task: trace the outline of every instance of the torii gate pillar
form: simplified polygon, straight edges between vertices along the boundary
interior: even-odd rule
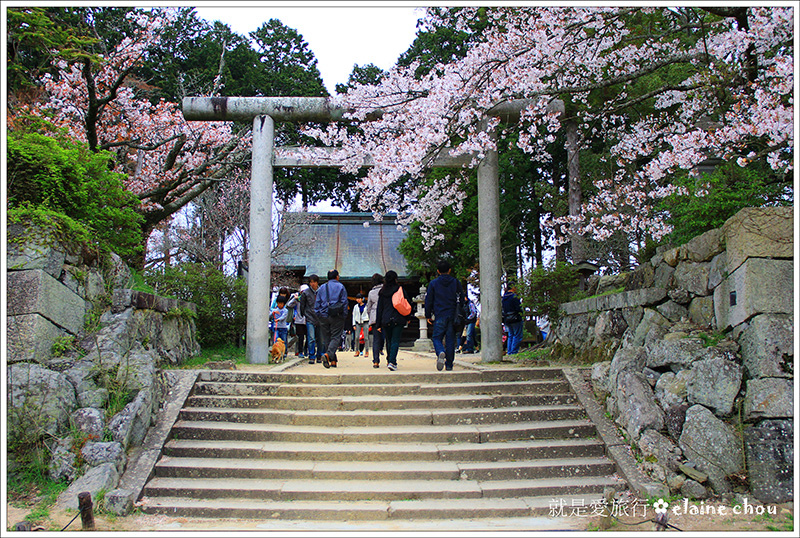
[[[268,115],[258,115],[253,120],[253,132],[249,222],[250,240],[247,298],[246,351],[247,360],[251,363],[268,363],[270,343],[268,318],[271,298],[271,254],[273,179],[274,119]]]

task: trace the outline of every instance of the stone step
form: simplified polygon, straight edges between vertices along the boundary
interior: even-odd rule
[[[360,396],[341,396],[296,398],[288,396],[207,395],[195,395],[188,397],[186,407],[243,408],[261,408],[303,410],[307,409],[352,411],[359,410],[456,408],[460,409],[520,406],[555,405],[569,405],[577,403],[577,396],[567,392],[558,394],[516,394],[512,395],[482,394],[463,395],[461,394],[439,395],[435,398],[417,395],[383,396],[364,395]]]
[[[469,499],[462,502],[458,499],[440,499],[381,501],[280,501],[252,500],[236,498],[202,499],[171,497],[147,498],[140,509],[147,514],[167,514],[172,516],[191,517],[291,520],[300,519],[310,521],[372,521],[391,520],[446,519],[450,520],[480,518],[504,519],[558,514],[558,507],[586,506],[588,512],[593,504],[601,502],[603,495],[587,494],[554,499],[550,496],[507,498],[491,498]]]
[[[146,486],[145,495],[149,497],[187,497],[201,499],[217,499],[225,497],[282,501],[344,501],[440,499],[468,499],[510,497],[561,496],[584,494],[602,494],[604,487],[621,487],[619,480],[613,476],[581,477],[486,481],[466,480],[389,480],[378,482],[374,480],[278,479],[218,478],[180,478],[156,477]]]
[[[506,423],[551,420],[578,419],[586,416],[583,408],[578,405],[549,406],[522,406],[494,409],[446,409],[424,410],[420,409],[375,411],[371,410],[360,410],[350,411],[249,409],[184,407],[179,414],[180,420],[240,423],[340,427],[357,426],[412,426]]]
[[[198,381],[204,381],[231,383],[328,384],[385,384],[454,383],[484,383],[516,381],[564,379],[562,370],[558,368],[515,368],[478,371],[458,371],[437,374],[396,371],[389,375],[385,373],[336,373],[329,370],[318,374],[299,374],[287,372],[261,372],[226,370],[204,370],[199,373]],[[432,364],[436,361],[432,358]],[[371,362],[364,358],[365,362]]]
[[[452,444],[412,443],[373,444],[357,443],[349,444],[333,443],[190,440],[174,439],[165,444],[163,451],[165,455],[175,457],[287,459],[323,461],[430,461],[434,460],[453,461],[507,461],[543,458],[599,457],[604,455],[605,446],[598,438],[582,439],[549,439],[471,444]]]
[[[528,480],[540,478],[571,478],[583,476],[608,476],[615,472],[614,464],[605,457],[589,458],[558,458],[504,462],[406,461],[384,462],[365,462],[255,459],[196,458],[178,458],[165,456],[156,464],[155,473],[156,477],[278,479],[367,480],[381,481],[400,480]]]
[[[194,395],[275,396],[288,396],[306,398],[314,397],[393,396],[426,395],[433,396],[459,394],[507,395],[526,394],[554,394],[568,392],[570,388],[569,383],[562,379],[548,380],[481,382],[451,382],[407,384],[384,384],[380,383],[338,384],[257,383],[244,381],[235,383],[204,381],[197,381],[194,390]]]
[[[277,424],[260,424],[177,420],[173,426],[171,437],[177,439],[203,439],[216,440],[362,443],[483,443],[509,440],[565,438],[582,438],[596,435],[596,428],[589,419],[570,419],[568,420],[526,421],[508,424],[495,424],[422,426],[346,427],[300,426]]]

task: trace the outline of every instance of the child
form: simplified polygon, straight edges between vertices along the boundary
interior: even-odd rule
[[[271,312],[270,317],[275,320],[276,336],[275,342],[279,337],[285,343],[287,342],[288,332],[288,311],[285,306],[287,300],[285,296],[279,295],[276,301],[276,308]]]

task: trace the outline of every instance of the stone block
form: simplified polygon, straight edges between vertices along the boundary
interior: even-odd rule
[[[657,311],[672,322],[677,322],[686,317],[688,317],[688,309],[685,307],[673,301],[668,301],[662,304],[661,304],[656,307]]]
[[[793,314],[794,279],[793,274],[793,260],[773,260],[758,258],[751,258],[743,263],[730,277],[729,306],[729,325],[734,327],[758,314]],[[730,292],[735,293],[735,305],[731,305]]]
[[[744,366],[749,378],[776,377],[782,377],[789,378],[793,377],[794,340],[793,329],[793,316],[784,314],[762,314],[752,318],[740,335],[738,339]]]
[[[655,391],[655,395],[662,408],[667,410],[674,406],[686,403],[687,393],[687,382],[691,375],[691,370],[687,369],[683,369],[676,373],[670,372],[663,373],[656,382]]]
[[[717,228],[708,231],[692,239],[684,245],[688,259],[694,262],[705,262],[709,261],[724,250],[724,236],[721,228]]]
[[[726,252],[723,251],[711,260],[709,268],[709,275],[708,288],[711,290],[715,289],[728,275],[727,266],[727,257]]]
[[[717,416],[727,416],[732,413],[734,401],[741,387],[742,377],[742,367],[737,363],[722,358],[717,357],[708,359],[699,360],[692,364],[691,373],[686,384],[688,404],[700,404],[711,409]]]
[[[793,418],[793,380],[781,378],[763,378],[761,379],[751,379],[747,381],[747,390],[744,401],[744,409],[745,421],[753,421],[766,418]]]
[[[64,331],[39,314],[27,314],[25,315],[11,316],[7,317],[7,359],[8,363],[32,361],[41,362],[52,356],[53,341],[60,336],[64,336]]]
[[[17,316],[27,314],[38,314],[44,317],[54,324],[75,335],[83,328],[86,305],[84,300],[46,272],[42,270],[13,271],[7,274],[7,312],[9,316]]]
[[[789,259],[793,258],[794,241],[793,207],[767,207],[765,208],[745,208],[726,221],[722,228],[726,245],[728,274],[732,274],[749,258],[780,258]]]
[[[65,261],[65,253],[63,248],[52,241],[39,236],[30,235],[28,228],[19,224],[12,224],[7,227],[7,271],[40,270],[55,278],[59,278]]]
[[[674,277],[674,286],[679,289],[684,289],[693,295],[698,296],[702,296],[710,294],[708,289],[710,262],[697,262],[685,261],[678,264],[675,270]]]
[[[688,308],[689,319],[698,326],[706,328],[710,328],[714,326],[714,299],[710,296],[705,296],[703,297],[695,297],[691,302]]]
[[[794,449],[793,451],[794,433],[792,420],[764,420],[756,425],[745,427],[744,432],[744,440],[750,488],[754,496],[763,503],[780,503],[793,501]]]

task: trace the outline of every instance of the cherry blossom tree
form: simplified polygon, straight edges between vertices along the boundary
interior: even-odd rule
[[[168,9],[150,12],[132,11],[125,14],[134,30],[110,50],[59,60],[57,75],[45,74],[42,81],[47,97],[39,106],[24,105],[9,116],[9,125],[26,114],[45,116],[75,139],[86,142],[91,150],[111,150],[117,153],[117,171],[126,172],[125,187],[140,199],[145,241],[157,224],[167,219],[211,187],[223,181],[235,170],[243,166],[249,154],[249,133],[234,131],[233,126],[227,122],[193,123],[185,121],[177,104],[161,99],[154,103],[139,96],[136,91],[146,84],[131,74],[146,61],[150,50],[159,46],[161,29],[176,17],[176,11]]]
[[[634,234],[645,231],[656,241],[671,231],[652,203],[675,192],[670,176],[692,170],[712,156],[744,166],[757,161],[767,163],[774,174],[785,179],[793,168],[793,9],[782,5],[723,9],[636,7],[594,7],[464,8],[456,10],[430,10],[424,24],[429,28],[448,23],[467,33],[476,19],[486,21],[485,29],[473,37],[466,55],[446,64],[437,64],[420,75],[417,63],[392,69],[379,85],[355,85],[337,102],[353,111],[351,118],[362,121],[356,134],[339,125],[308,131],[328,144],[337,145],[349,171],[357,169],[367,153],[376,164],[361,182],[361,207],[378,212],[396,210],[401,224],[420,221],[427,240],[434,240],[443,207],[462,205],[462,179],[457,175],[421,189],[424,171],[438,154],[473,154],[472,167],[495,145],[487,131],[518,132],[520,147],[541,164],[552,158],[546,149],[569,124],[579,152],[599,137],[608,145],[607,173],[594,179],[595,194],[582,202],[580,213],[549,221],[565,241],[576,232],[602,241],[616,233]],[[482,119],[496,105],[517,99],[526,100],[518,121],[501,124],[499,118]],[[560,114],[547,107],[554,98],[568,103],[567,112]]]

